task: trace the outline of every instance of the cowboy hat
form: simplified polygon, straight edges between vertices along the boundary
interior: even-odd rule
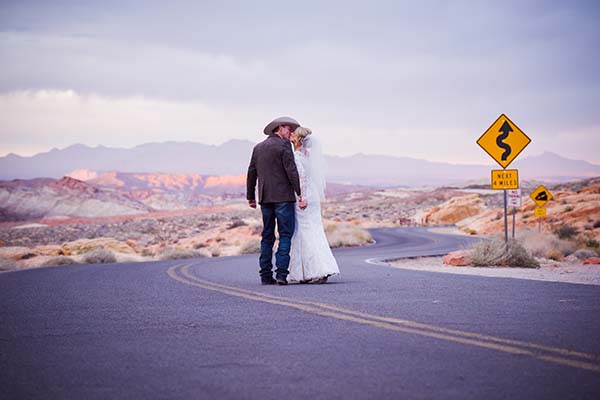
[[[294,119],[290,117],[279,117],[270,122],[263,130],[264,134],[269,135],[273,133],[279,126],[284,125],[288,125],[290,126],[294,129],[300,126],[300,124]]]

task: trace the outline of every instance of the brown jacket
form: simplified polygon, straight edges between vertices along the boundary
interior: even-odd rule
[[[294,192],[300,196],[301,192],[299,178],[292,149],[290,142],[272,133],[263,141],[254,147],[247,175],[247,201],[255,200],[256,184],[258,179],[258,188],[259,204],[269,203],[290,202],[296,202]]]

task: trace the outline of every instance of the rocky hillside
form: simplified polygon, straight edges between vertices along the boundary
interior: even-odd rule
[[[57,180],[51,179],[17,180],[0,182],[0,222],[13,221],[33,220],[45,217],[67,216],[80,217],[97,217],[111,215],[130,215],[146,213],[152,210],[149,206],[128,196],[124,193],[108,189],[103,189],[69,177],[65,177]]]
[[[161,173],[126,173],[113,171],[101,173],[90,170],[75,170],[67,176],[57,180],[49,178],[26,180],[0,181],[0,222],[21,221],[29,221],[52,217],[89,218],[107,217],[192,209],[210,207],[234,199],[245,199],[246,185],[246,175],[230,176],[206,176],[195,174]],[[332,196],[363,189],[362,187],[332,183],[327,186],[327,195]]]
[[[578,235],[584,240],[600,241],[600,177],[557,185],[547,186],[554,198],[546,204],[547,214],[546,218],[541,219],[541,229],[548,232],[558,232],[566,227],[567,235],[573,236]],[[423,222],[428,225],[442,225],[455,224],[465,232],[473,234],[481,234],[502,233],[504,228],[502,192],[492,193],[488,191],[455,197],[446,202],[425,211],[423,217]],[[515,222],[516,229],[528,229],[537,230],[540,219],[534,216],[535,203],[528,196],[531,191],[525,191],[522,200],[522,206],[516,210]],[[508,222],[512,225],[512,214]]]

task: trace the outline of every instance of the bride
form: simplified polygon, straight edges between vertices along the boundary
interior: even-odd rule
[[[304,127],[298,127],[291,135],[290,140],[293,144],[295,161],[300,178],[301,190],[303,197],[303,204],[296,203],[295,216],[296,214],[295,228],[291,243],[289,274],[288,280],[303,283],[325,283],[329,276],[339,274],[339,268],[330,248],[323,228],[320,203],[324,198],[325,183],[324,158],[319,142],[311,136],[312,131]],[[304,201],[309,205],[304,209]]]

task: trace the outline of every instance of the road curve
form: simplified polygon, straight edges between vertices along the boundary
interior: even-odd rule
[[[468,245],[472,238],[433,234],[419,228],[373,230],[375,245],[335,250],[342,274],[326,285],[259,286],[256,255],[149,263],[74,266],[50,268],[0,274],[0,386],[3,399],[40,398],[48,399],[111,398],[179,399],[430,398],[456,399],[549,398],[596,398],[600,390],[600,320],[600,290],[594,286],[468,276],[393,269],[367,260],[442,254]]]

